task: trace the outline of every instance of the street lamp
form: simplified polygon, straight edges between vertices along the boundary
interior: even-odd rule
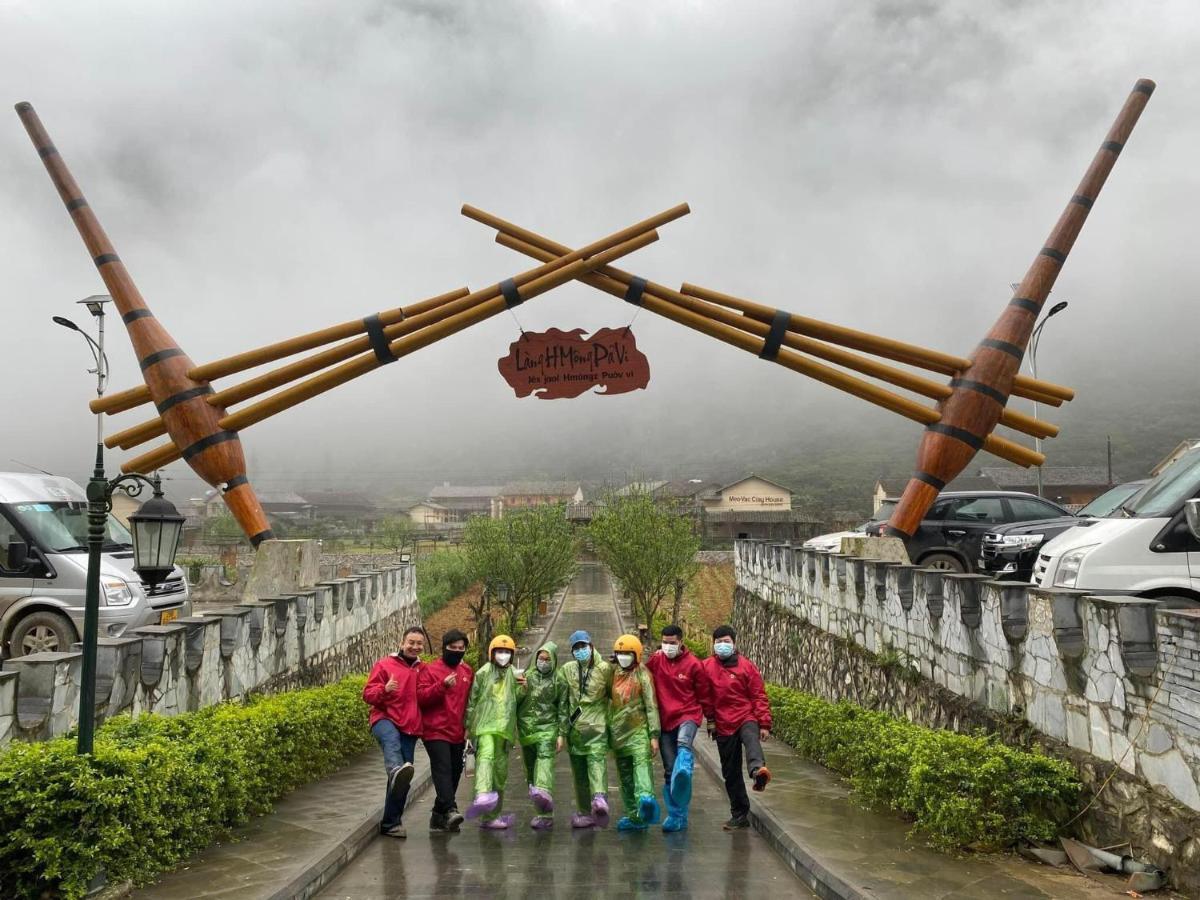
[[[107,522],[115,492],[120,491],[131,497],[139,496],[147,485],[153,489],[153,496],[129,517],[134,549],[134,573],[151,589],[164,580],[172,570],[184,519],[170,502],[163,497],[160,479],[157,475],[152,479],[137,473],[126,474],[109,481],[104,474],[102,418],[98,413],[95,467],[86,489],[88,504],[87,564],[82,664],[77,753],[90,754],[93,748],[95,723],[96,663],[97,654],[101,559]],[[103,343],[104,295],[98,295],[82,301],[99,322],[99,341],[95,341],[72,321],[58,316],[52,317],[55,323],[81,334],[86,339],[96,361],[97,395],[103,396],[108,369]]]
[[[1050,318],[1068,308],[1068,301],[1061,301],[1050,308],[1046,314],[1033,330],[1030,341],[1030,352],[1029,357],[1032,377],[1037,380],[1037,364],[1036,359],[1038,346],[1042,329]],[[1038,497],[1043,497],[1043,472],[1042,467],[1039,463],[1036,474],[1037,484],[1037,493]],[[1035,450],[1041,453],[1041,438],[1035,436]],[[1036,400],[1033,400],[1033,414],[1036,419],[1038,415],[1038,405]]]

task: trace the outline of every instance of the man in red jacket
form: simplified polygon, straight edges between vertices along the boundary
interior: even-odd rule
[[[458,831],[464,819],[458,811],[455,796],[462,773],[466,738],[464,724],[466,707],[474,675],[469,666],[461,664],[468,645],[467,636],[455,628],[442,635],[442,658],[420,667],[417,678],[417,697],[422,719],[422,740],[429,758],[431,775],[436,796],[430,819],[430,832]]]
[[[659,746],[665,773],[664,799],[667,813],[662,826],[665,833],[687,829],[694,763],[693,742],[701,723],[704,707],[709,701],[709,687],[699,659],[684,646],[682,629],[675,624],[662,628],[660,649],[645,664],[653,678],[661,725]]]
[[[762,792],[772,776],[765,764],[761,743],[770,737],[772,718],[761,675],[755,665],[736,651],[736,632],[730,625],[720,625],[713,632],[713,655],[702,662],[711,693],[703,710],[709,722],[710,737],[715,732],[727,794],[730,800],[731,818],[722,826],[728,831],[749,827],[749,801],[741,771],[744,750],[747,768],[755,791]]]
[[[417,672],[425,643],[423,629],[415,626],[407,629],[403,637],[400,652],[381,658],[372,668],[363,690],[363,699],[371,706],[370,727],[382,750],[388,778],[383,818],[380,824],[381,833],[390,837],[405,838],[406,832],[402,824],[402,815],[414,772],[413,760],[416,742],[421,731],[421,721],[416,692]]]

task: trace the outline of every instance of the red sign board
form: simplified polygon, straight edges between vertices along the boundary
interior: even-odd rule
[[[611,395],[646,388],[650,376],[648,359],[638,350],[631,329],[625,327],[616,329],[604,328],[585,339],[583,329],[564,331],[553,328],[541,333],[526,332],[510,345],[509,354],[498,362],[498,370],[519,397],[535,395],[542,399],[575,398],[597,387],[596,394]]]

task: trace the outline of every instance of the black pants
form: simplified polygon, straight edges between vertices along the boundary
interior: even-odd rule
[[[443,817],[457,808],[455,797],[463,769],[465,743],[454,744],[447,741],[432,740],[423,742],[429,759],[431,777],[436,797],[433,807],[433,817]]]
[[[731,816],[736,818],[747,815],[750,809],[749,800],[742,774],[743,748],[747,770],[751,778],[764,763],[763,753],[759,737],[760,729],[757,721],[745,722],[738,731],[728,736],[716,736],[725,788],[730,801]]]

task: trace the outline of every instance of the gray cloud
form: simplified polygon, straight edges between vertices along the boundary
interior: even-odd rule
[[[22,4],[0,10],[0,85],[35,105],[154,310],[197,362],[465,285],[478,288],[530,266],[457,211],[467,201],[569,243],[581,244],[685,199],[694,210],[626,266],[666,284],[693,281],[815,316],[965,354],[986,329],[1033,257],[1137,76],[1161,83],[1055,290],[1073,306],[1046,334],[1043,374],[1078,386],[1081,401],[1050,416],[1069,430],[1097,412],[1112,384],[1188,371],[1173,363],[1194,354],[1196,148],[1197,16],[1191,3],[630,3],[379,2],[146,5]],[[257,479],[451,476],[576,466],[625,467],[703,466],[739,443],[785,450],[835,420],[898,436],[906,466],[917,428],[644,312],[633,326],[653,368],[650,390],[634,395],[547,403],[514,399],[494,367],[519,329],[504,315],[244,433]],[[10,456],[76,474],[88,467],[85,350],[48,319],[102,286],[14,115],[0,129],[0,244],[6,257],[0,351],[11,410],[0,438],[0,468]],[[566,286],[517,310],[524,328],[623,326],[633,310],[581,285]],[[134,383],[138,373],[123,334],[113,329],[114,389]],[[111,420],[112,429],[142,420],[136,411]]]

